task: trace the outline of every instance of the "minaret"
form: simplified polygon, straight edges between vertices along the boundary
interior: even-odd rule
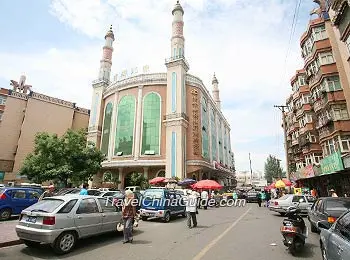
[[[115,39],[111,26],[109,30],[105,36],[105,44],[103,47],[103,53],[102,58],[100,61],[100,68],[99,72],[98,79],[93,81],[92,85],[93,89],[92,102],[90,113],[89,125],[88,132],[88,141],[95,143],[96,147],[100,149],[101,135],[103,116],[104,105],[103,96],[103,90],[108,86],[110,79],[111,69],[112,63],[113,43]]]
[[[112,26],[111,24],[109,31],[106,33],[105,38],[105,44],[103,48],[103,54],[102,58],[100,62],[100,68],[99,75],[98,79],[102,80],[106,80],[109,81],[110,79],[111,69],[112,63],[113,43],[115,39],[114,34],[112,30]]]
[[[220,98],[218,85],[218,81],[215,75],[215,72],[213,77],[212,84],[212,88],[213,86],[212,93],[213,99],[215,102],[218,108],[221,110],[221,103]]]
[[[166,118],[165,122],[166,128],[166,177],[168,178],[175,177],[184,178],[186,173],[186,160],[185,156],[186,152],[186,135],[188,123],[186,112],[186,86],[185,82],[186,78],[186,74],[189,69],[189,66],[185,58],[184,44],[185,40],[183,33],[183,28],[184,24],[183,19],[184,11],[178,0],[172,11],[173,18],[172,25],[171,50],[170,58],[166,59],[167,73],[167,91],[166,114]]]

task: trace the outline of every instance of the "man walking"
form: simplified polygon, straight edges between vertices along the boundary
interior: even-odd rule
[[[187,224],[188,228],[196,227],[197,225],[196,212],[197,214],[197,199],[196,192],[194,191],[189,191],[187,196],[186,199],[186,208]]]
[[[203,206],[206,211],[207,209],[208,199],[209,195],[207,191],[205,190],[204,189],[201,193],[201,199],[200,206]]]

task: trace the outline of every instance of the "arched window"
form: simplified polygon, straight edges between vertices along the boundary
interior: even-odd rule
[[[161,114],[160,116],[161,111],[161,107],[160,96],[156,93],[149,93],[144,97],[143,108],[143,122],[142,143],[141,154],[148,154],[145,152],[150,150],[151,154],[160,155],[160,134]]]
[[[213,109],[210,110],[211,129],[212,145],[211,149],[212,155],[213,160],[216,161],[217,159],[217,134],[216,127],[215,114]]]
[[[207,102],[204,97],[202,97],[201,102],[201,119],[202,137],[202,154],[203,158],[209,159],[209,124],[208,119]]]
[[[156,177],[165,177],[165,170],[161,170],[158,172]]]
[[[118,110],[117,123],[116,132],[115,149],[114,154],[121,153],[123,155],[132,155],[133,149],[134,132],[135,110],[135,97],[128,95],[122,98],[118,106]]]
[[[113,107],[112,103],[110,101],[105,108],[104,118],[103,129],[102,133],[101,152],[105,154],[106,156],[108,153],[108,148],[110,136],[111,122]]]

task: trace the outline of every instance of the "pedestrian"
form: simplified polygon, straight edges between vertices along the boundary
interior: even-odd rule
[[[204,210],[207,210],[208,200],[209,195],[207,191],[206,190],[202,190],[201,195],[201,203],[200,207],[201,206],[203,205]]]
[[[257,194],[257,198],[258,206],[261,207],[262,201],[262,197],[260,192],[258,193]]]
[[[266,193],[266,207],[269,207],[269,202],[271,199],[271,194],[268,190]]]
[[[188,228],[196,227],[197,225],[197,221],[196,214],[198,213],[197,208],[197,198],[195,192],[193,192],[189,191],[186,197],[186,208],[187,224]]]
[[[87,189],[88,185],[87,184],[83,184],[83,188],[81,190],[79,194],[82,195],[88,195],[88,193]]]
[[[335,191],[336,190],[332,189],[330,190],[331,196],[332,197],[338,197],[338,196]]]
[[[133,202],[134,196],[133,192],[130,190],[126,190],[125,193],[125,197],[122,209],[122,215],[124,227],[123,232],[124,235],[124,239],[123,244],[127,243],[131,243],[133,242],[133,238],[132,231],[133,227],[134,219],[136,215],[136,207],[135,207]]]
[[[47,191],[46,191],[40,196],[38,200],[40,201],[44,198],[49,197],[53,197],[54,195],[54,186],[51,182],[50,184]]]

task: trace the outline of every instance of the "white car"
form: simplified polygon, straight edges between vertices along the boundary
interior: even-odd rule
[[[301,210],[301,214],[306,214],[308,213],[308,209],[312,206],[315,200],[315,198],[309,195],[286,194],[280,198],[276,199],[271,199],[269,204],[269,208],[272,212],[273,211],[280,213],[283,217],[284,216],[288,208],[295,205],[299,204],[298,208]],[[304,200],[300,202],[299,203],[300,199]]]

